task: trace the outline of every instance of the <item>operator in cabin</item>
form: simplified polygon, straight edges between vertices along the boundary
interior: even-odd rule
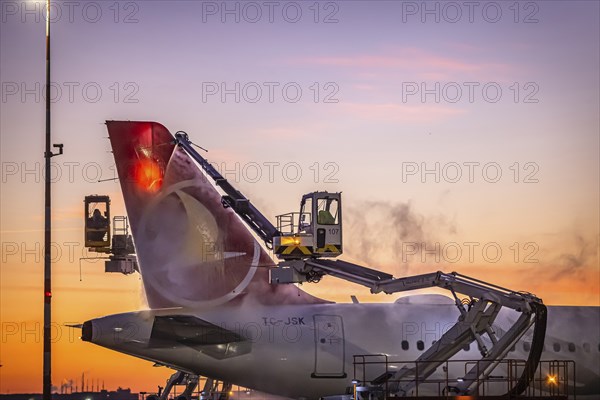
[[[92,215],[88,220],[88,226],[94,230],[88,232],[88,240],[95,241],[103,241],[104,239],[106,229],[108,226],[108,218],[107,218],[101,214],[100,210],[95,209]]]

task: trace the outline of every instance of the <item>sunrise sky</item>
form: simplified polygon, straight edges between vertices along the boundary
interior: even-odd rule
[[[53,142],[65,144],[65,154],[53,159],[53,223],[54,230],[53,319],[55,323],[53,382],[56,387],[84,374],[112,389],[120,386],[149,391],[164,383],[171,371],[78,340],[79,332],[64,326],[108,314],[145,308],[139,276],[104,275],[102,262],[81,262],[78,258],[89,255],[83,247],[83,197],[88,194],[110,194],[114,216],[125,213],[107,135],[104,120],[154,120],[172,131],[185,130],[195,142],[210,150],[207,156],[268,216],[296,210],[302,193],[315,190],[343,191],[345,259],[400,275],[438,270],[457,271],[515,289],[534,292],[548,304],[600,305],[599,256],[599,2],[474,2],[468,7],[461,2],[344,1],[326,2],[213,2],[177,1],[56,1],[52,20]],[[2,0],[0,28],[1,231],[2,255],[0,274],[0,393],[41,392],[42,356],[43,190],[45,15],[43,2]],[[303,285],[310,293],[345,303],[353,293],[362,301],[394,301],[393,297],[373,297],[366,289],[326,279],[318,285]]]

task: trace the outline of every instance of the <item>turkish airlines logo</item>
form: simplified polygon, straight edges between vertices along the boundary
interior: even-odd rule
[[[214,197],[202,196],[206,183],[205,179],[198,178],[179,182],[161,189],[144,210],[136,236],[136,246],[145,288],[149,296],[155,293],[174,305],[187,307],[212,306],[227,302],[243,292],[250,282],[256,272],[261,252],[260,245],[254,240],[250,243],[243,243],[235,247],[236,232],[230,229],[231,225],[222,222],[231,220],[228,215],[221,216],[221,224],[217,223],[216,214],[232,212],[223,209],[220,203],[214,205]],[[204,204],[201,199],[208,197],[209,204]]]

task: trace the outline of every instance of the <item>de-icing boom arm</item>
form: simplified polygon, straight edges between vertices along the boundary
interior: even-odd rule
[[[188,155],[196,161],[201,167],[227,195],[222,197],[222,202],[225,207],[231,207],[248,225],[265,243],[268,248],[272,248],[273,237],[282,235],[277,229],[241,192],[237,190],[203,157],[192,147],[193,144],[185,132],[180,131],[175,134],[175,144],[184,149]]]

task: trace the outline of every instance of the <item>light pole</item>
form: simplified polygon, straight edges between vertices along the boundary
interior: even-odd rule
[[[44,155],[45,161],[45,215],[44,258],[44,318],[43,341],[43,400],[51,400],[52,383],[51,378],[51,300],[52,296],[51,285],[51,193],[50,160],[53,156],[63,154],[63,144],[55,144],[52,146],[58,148],[59,153],[52,153],[51,148],[51,106],[50,89],[51,85],[50,68],[50,0],[46,0],[46,96],[45,100],[46,112],[45,149]]]

